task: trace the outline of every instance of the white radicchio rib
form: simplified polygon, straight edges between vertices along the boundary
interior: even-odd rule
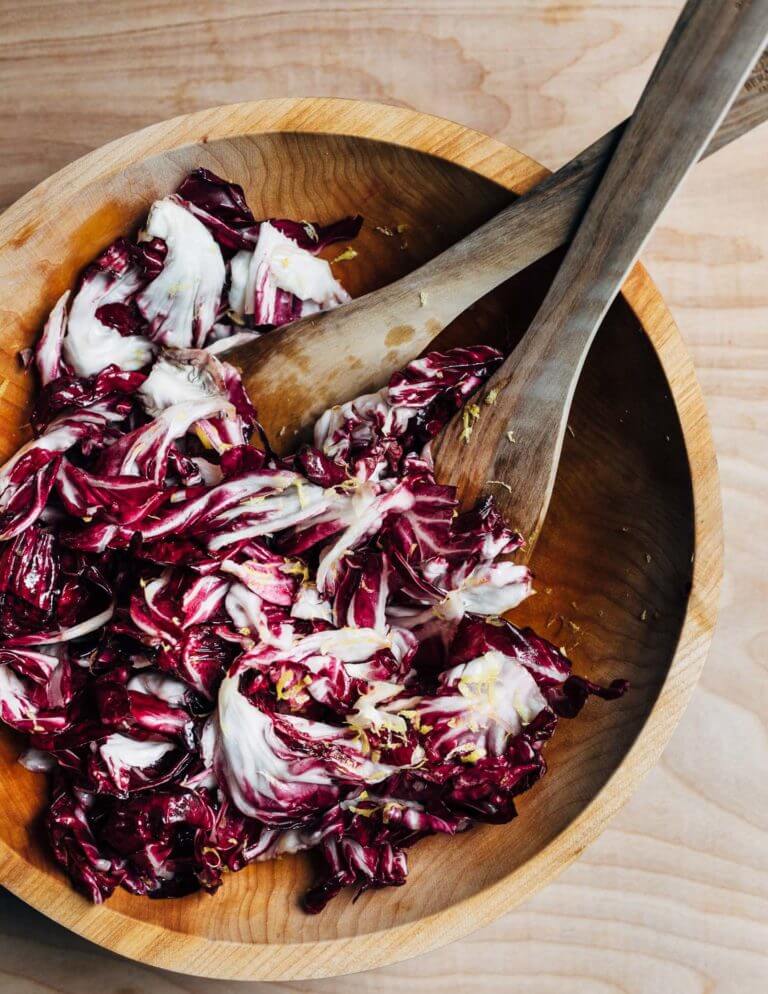
[[[154,202],[140,240],[159,238],[165,242],[167,250],[162,271],[136,298],[137,305],[149,324],[152,338],[162,344],[179,348],[201,347],[216,319],[225,278],[225,268],[220,249],[207,229],[174,198],[170,197]]]
[[[67,305],[72,291],[67,290],[61,296],[52,309],[47,320],[35,354],[35,360],[42,386],[45,386],[61,374],[61,355],[67,324]]]
[[[239,690],[240,673],[225,678],[219,690],[217,720],[218,730],[216,768],[239,810],[250,817],[258,818],[268,825],[295,824],[316,812],[318,801],[326,803],[337,796],[339,785],[381,781],[392,773],[392,768],[366,758],[359,739],[352,737],[343,729],[297,716],[269,713],[253,705]]]
[[[475,762],[482,757],[502,755],[509,737],[516,735],[547,707],[547,702],[532,675],[520,662],[498,651],[489,651],[474,660],[446,671],[441,676],[438,694],[423,697],[415,709],[420,726],[435,729],[430,740],[430,747],[446,758],[460,756],[464,762]]]
[[[151,342],[139,335],[122,336],[116,329],[106,325],[95,316],[99,308],[114,304],[126,304],[144,283],[145,278],[126,252],[113,249],[106,252],[107,260],[102,268],[92,266],[84,273],[82,284],[71,303],[67,320],[67,330],[62,349],[63,356],[76,375],[84,377],[95,375],[111,364],[125,370],[139,370],[151,361],[154,350]]]
[[[238,317],[253,316],[255,324],[260,325],[281,323],[280,306],[280,291],[292,295],[302,303],[296,317],[331,309],[349,300],[349,295],[333,276],[329,263],[304,249],[268,222],[262,222],[255,251],[240,250],[233,258],[230,265],[229,307]]]
[[[168,349],[161,352],[153,365],[149,375],[139,389],[139,394],[147,414],[154,417],[175,404],[206,401],[213,397],[225,397],[226,393],[220,371],[220,364],[203,350],[184,350]]]

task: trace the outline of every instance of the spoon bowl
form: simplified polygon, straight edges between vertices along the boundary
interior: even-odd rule
[[[404,888],[337,898],[320,916],[308,917],[298,906],[312,869],[302,856],[257,865],[227,878],[219,893],[153,902],[121,892],[97,908],[75,893],[51,857],[38,824],[46,783],[16,763],[21,741],[3,728],[0,740],[0,883],[48,916],[109,949],[157,966],[210,977],[281,980],[334,975],[377,967],[425,951],[492,920],[540,887],[595,838],[651,766],[672,733],[700,673],[713,629],[721,567],[720,509],[714,450],[692,366],[668,311],[643,267],[635,265],[587,360],[575,398],[549,515],[532,559],[538,593],[514,615],[568,650],[577,672],[602,682],[625,676],[633,689],[617,703],[590,702],[577,721],[562,724],[546,753],[550,772],[519,804],[520,818],[506,826],[484,826],[453,839],[431,838],[412,849],[410,879]],[[81,268],[116,236],[136,228],[154,198],[170,193],[188,170],[201,165],[242,184],[255,214],[327,220],[358,211],[366,218],[353,258],[333,266],[353,296],[375,289],[413,269],[485,221],[546,174],[532,159],[474,131],[412,111],[350,101],[308,99],[251,103],[188,115],[123,138],[73,164],[25,196],[0,219],[0,425],[0,457],[7,458],[25,438],[33,383],[17,363],[17,351],[33,341],[49,308]],[[513,278],[443,331],[436,347],[482,341],[507,349],[521,336],[545,294],[559,260],[551,256]],[[286,403],[299,405],[306,399],[285,382]],[[369,387],[381,387],[381,370],[370,368]]]

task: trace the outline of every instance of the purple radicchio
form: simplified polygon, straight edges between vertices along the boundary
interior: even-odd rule
[[[313,443],[281,460],[270,450],[237,370],[221,358],[230,346],[297,318],[343,304],[349,297],[320,253],[330,243],[355,238],[363,219],[346,217],[327,226],[278,218],[255,219],[239,186],[200,168],[151,209],[142,233],[109,246],[55,304],[27,366],[41,386],[30,420],[32,436],[0,470],[0,719],[28,740],[21,760],[29,770],[51,774],[52,790],[45,820],[52,852],[78,889],[98,903],[119,887],[147,897],[176,897],[221,886],[224,871],[303,850],[318,854],[319,873],[303,904],[314,914],[345,886],[360,890],[405,884],[408,848],[426,835],[462,833],[477,821],[506,822],[515,816],[515,798],[545,774],[544,747],[560,718],[573,718],[591,695],[611,699],[627,689],[620,680],[605,688],[575,674],[561,650],[505,618],[532,592],[532,575],[509,557],[521,544],[490,500],[459,514],[455,490],[435,481],[428,443],[499,365],[500,353],[484,345],[431,353],[409,364],[382,389],[329,410],[316,423]]]

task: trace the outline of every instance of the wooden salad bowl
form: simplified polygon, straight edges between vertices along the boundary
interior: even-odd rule
[[[155,966],[209,977],[277,980],[328,976],[379,967],[457,938],[511,909],[570,863],[605,827],[665,747],[696,683],[712,636],[721,571],[721,516],[715,455],[700,389],[673,319],[643,266],[636,265],[598,336],[579,384],[552,505],[532,562],[538,593],[514,615],[569,651],[576,672],[601,681],[628,677],[632,690],[616,703],[592,699],[576,721],[562,721],[546,753],[550,772],[519,802],[519,817],[507,826],[482,826],[456,838],[430,837],[410,851],[410,878],[403,888],[338,897],[319,916],[307,916],[298,905],[313,870],[304,856],[257,864],[227,878],[219,892],[157,902],[119,891],[103,906],[94,906],[74,891],[53,860],[39,825],[47,781],[16,763],[21,740],[4,728],[0,734],[0,883],[42,913],[106,948]],[[183,116],[118,140],[68,166],[26,195],[0,218],[0,456],[5,460],[25,438],[34,378],[22,371],[16,353],[36,339],[47,311],[83,266],[117,236],[135,229],[154,199],[171,192],[188,171],[201,165],[243,185],[254,214],[326,221],[359,211],[366,218],[355,257],[334,267],[354,296],[393,280],[466,234],[547,174],[535,161],[493,139],[450,122],[401,108],[325,98],[250,102]],[[443,333],[438,345],[483,341],[509,348],[521,335],[543,296],[558,260],[550,257],[511,280]]]

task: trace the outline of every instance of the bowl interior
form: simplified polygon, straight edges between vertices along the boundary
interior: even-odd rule
[[[453,840],[438,838],[422,842],[410,853],[411,879],[404,888],[361,896],[343,895],[318,917],[304,916],[297,904],[312,871],[302,856],[261,864],[229,877],[219,893],[156,903],[117,892],[109,906],[131,919],[154,922],[175,932],[237,942],[305,942],[355,936],[409,923],[439,912],[514,872],[564,830],[618,768],[649,713],[674,655],[688,597],[693,549],[693,511],[688,461],[676,411],[656,353],[629,307],[621,298],[611,311],[591,353],[578,389],[552,505],[534,560],[538,594],[514,614],[517,624],[529,623],[569,652],[576,672],[604,681],[626,676],[633,690],[619,703],[590,702],[576,722],[563,721],[546,754],[551,771],[519,804],[520,817],[508,826],[478,828]],[[116,236],[134,229],[155,197],[170,193],[188,170],[202,165],[242,184],[255,214],[327,221],[346,213],[362,212],[367,222],[355,246],[359,255],[334,267],[354,296],[404,274],[494,214],[512,195],[502,186],[437,157],[382,142],[321,134],[273,133],[194,144],[144,160],[104,182],[74,193],[65,216],[49,217],[44,209],[19,233],[0,266],[0,374],[0,455],[6,457],[24,439],[32,382],[18,367],[15,353],[34,339],[48,309],[81,267]],[[21,741],[5,730],[0,735],[0,836],[11,849],[69,890],[48,852],[38,826],[46,782],[15,763]],[[509,348],[521,334],[543,296],[557,260],[549,258],[515,278],[470,311],[440,337],[443,343],[483,341]]]

